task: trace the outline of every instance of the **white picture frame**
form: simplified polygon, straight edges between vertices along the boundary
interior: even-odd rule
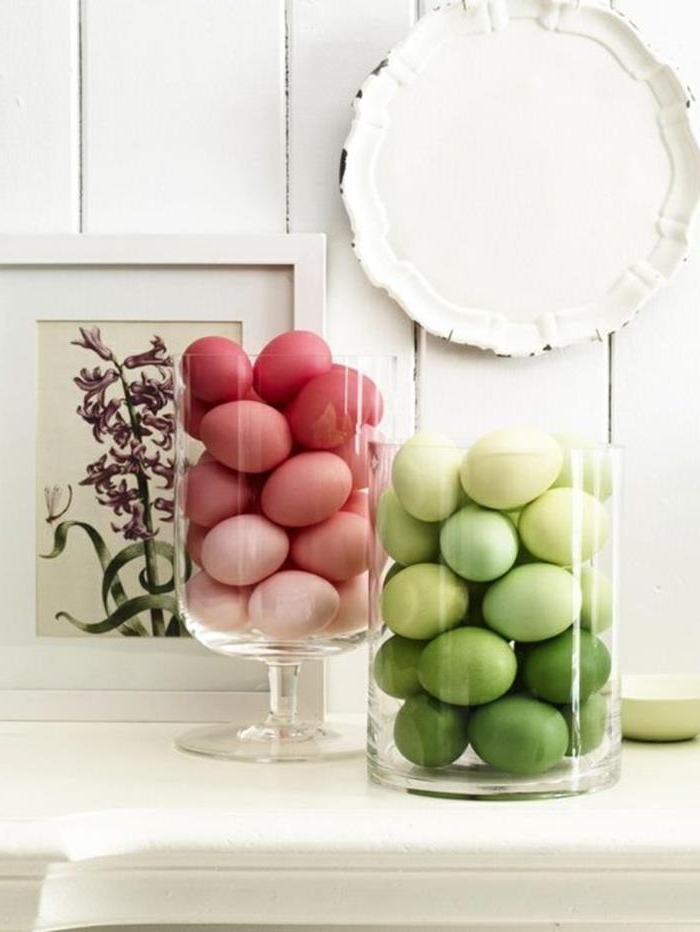
[[[33,623],[35,593],[36,411],[36,334],[39,321],[236,321],[242,324],[243,345],[255,354],[278,331],[294,328],[325,332],[326,244],[323,234],[255,236],[218,235],[0,235],[0,379],[4,384],[0,554],[0,577],[4,591],[5,624],[0,626],[0,720],[89,720],[202,721],[250,720],[268,707],[264,665],[214,656],[192,640],[137,638],[38,638]],[[304,664],[299,698],[305,715],[322,717],[324,710],[324,677],[322,663]]]

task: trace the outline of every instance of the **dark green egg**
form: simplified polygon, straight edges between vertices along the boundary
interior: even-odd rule
[[[394,738],[397,749],[410,762],[419,766],[430,767],[443,767],[457,760],[464,752],[468,746],[467,725],[467,718],[464,711],[442,703],[430,696],[422,694],[411,697],[407,700],[397,714],[394,725]]]
[[[577,722],[571,706],[566,706],[561,709],[569,730],[569,743],[567,748],[566,755],[576,757],[586,755],[598,747],[602,742],[605,735],[608,717],[608,702],[605,696],[599,693],[593,695],[580,706]]]
[[[563,715],[552,706],[527,696],[510,695],[502,698],[473,712],[469,724],[469,739],[475,752],[489,765],[508,774],[521,775],[537,775],[550,770],[564,757],[569,739],[569,732]]]
[[[418,678],[417,667],[420,656],[427,642],[412,640],[396,635],[385,641],[376,654],[373,666],[373,673],[375,681],[381,690],[389,695],[399,698],[406,698],[421,692],[422,688]]]
[[[585,702],[591,694],[602,688],[610,677],[611,663],[610,654],[602,641],[583,629],[578,632],[579,650],[575,650],[574,628],[569,629],[558,636],[533,646],[528,653],[523,665],[523,677],[527,689],[538,697],[557,704],[571,704],[577,682],[579,702]]]

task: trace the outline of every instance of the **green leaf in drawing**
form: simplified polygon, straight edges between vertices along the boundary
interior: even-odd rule
[[[83,632],[91,634],[102,634],[114,631],[144,612],[156,610],[173,614],[177,614],[177,604],[175,598],[171,596],[158,596],[147,595],[130,599],[123,603],[110,615],[100,621],[91,623],[82,622],[66,612],[60,612],[56,615],[56,619],[65,619]]]
[[[132,561],[144,558],[145,550],[145,542],[140,541],[124,548],[113,558],[105,569],[102,586],[103,602],[106,598],[122,569]],[[153,595],[166,594],[174,590],[174,567],[175,555],[173,545],[160,541],[152,541],[152,547],[155,553],[169,562],[172,568],[172,574],[169,580],[162,584],[149,584],[148,577],[144,569],[139,575],[139,580],[142,586],[148,593]]]

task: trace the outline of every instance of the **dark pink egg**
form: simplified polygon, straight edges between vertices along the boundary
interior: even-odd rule
[[[273,521],[286,527],[303,527],[324,521],[337,511],[349,497],[352,481],[350,469],[340,457],[328,452],[305,452],[286,460],[269,476],[262,490],[261,503],[263,513]]]
[[[332,357],[330,349],[325,341],[315,333],[307,331],[291,331],[280,335],[267,344],[259,355],[254,367],[253,382],[255,389],[264,400],[275,405],[284,405],[291,401],[306,383],[316,376],[328,372],[332,365]]]
[[[330,371],[314,378],[303,387],[286,411],[294,439],[309,449],[333,449],[343,444],[366,423],[377,424],[381,417],[381,396],[373,382],[353,369],[334,365]]]
[[[259,473],[274,469],[290,455],[293,443],[288,423],[283,414],[270,406],[256,401],[239,401],[220,405],[213,409],[204,417],[201,427],[202,439],[210,453],[220,462],[231,468],[248,473]]]
[[[185,350],[183,364],[185,383],[195,398],[211,404],[237,400],[243,398],[251,388],[253,375],[251,363],[243,349],[232,340],[219,336],[208,336],[196,340]]]
[[[183,403],[184,415],[184,426],[187,433],[195,439],[201,440],[201,422],[203,418],[212,406],[201,401],[193,396],[189,390],[186,390]]]
[[[224,633],[242,631],[249,624],[248,603],[251,592],[250,588],[240,588],[224,585],[213,579],[204,572],[199,572],[190,579],[186,586],[186,614],[192,620],[208,630]]]
[[[280,640],[298,640],[320,633],[332,622],[338,610],[340,598],[335,588],[327,581],[314,574],[293,570],[275,573],[255,588],[249,602],[249,613],[252,625],[266,636]]]
[[[340,511],[324,522],[299,531],[292,542],[291,557],[301,569],[319,575],[332,582],[341,582],[363,573],[369,568],[369,545],[370,527],[369,522],[358,515],[348,512]]]
[[[201,558],[201,551],[203,540],[210,529],[190,522],[187,534],[186,543],[187,553],[194,564],[201,567],[202,563]]]
[[[184,481],[184,513],[193,523],[209,529],[224,519],[247,511],[254,504],[256,492],[253,482],[247,475],[230,470],[215,460],[199,462],[189,470]]]
[[[216,580],[227,585],[244,586],[256,584],[279,569],[286,560],[289,550],[289,540],[285,531],[260,515],[246,514],[226,519],[211,529],[204,539],[201,552],[203,569]]]
[[[355,490],[350,495],[343,505],[340,511],[353,513],[369,520],[369,498],[367,490]]]
[[[329,626],[324,629],[324,634],[330,636],[348,635],[367,629],[369,618],[369,577],[368,572],[338,584],[336,588],[340,598],[340,602],[338,612]]]

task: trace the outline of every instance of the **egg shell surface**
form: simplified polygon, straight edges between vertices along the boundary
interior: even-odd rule
[[[577,580],[564,568],[541,563],[535,563],[517,567],[492,584],[486,593],[482,605],[483,617],[490,628],[507,639],[527,643],[542,641],[554,637],[569,628],[579,616],[582,600],[581,590]]]
[[[407,698],[423,691],[418,675],[418,663],[421,655],[428,642],[409,639],[394,634],[381,645],[374,659],[373,666],[373,676],[376,683],[385,694],[398,698]]]
[[[349,436],[343,444],[334,448],[332,452],[341,457],[349,465],[353,479],[353,489],[366,489],[369,485],[370,442],[381,442],[384,438],[382,433],[375,427],[368,425],[363,425],[360,430]]]
[[[294,439],[303,446],[312,449],[333,449],[345,443],[367,423],[376,425],[381,417],[381,396],[373,382],[353,369],[335,366],[328,372],[314,378],[305,385],[287,409],[287,416]]]
[[[611,496],[613,484],[612,464],[608,450],[603,446],[597,445],[575,434],[553,434],[554,439],[560,444],[563,455],[563,463],[560,473],[552,485],[553,488],[562,487],[579,488],[604,502]]]
[[[224,633],[243,631],[249,623],[248,602],[251,592],[250,588],[238,588],[225,585],[213,579],[204,572],[199,572],[190,579],[186,585],[186,616],[207,630]]]
[[[394,490],[390,487],[381,494],[377,508],[377,532],[383,547],[392,559],[405,566],[422,563],[435,562],[440,558],[440,524],[423,522],[410,515],[402,506]]]
[[[466,493],[475,502],[486,507],[507,511],[517,510],[546,491],[559,475],[563,461],[562,450],[554,438],[545,433],[527,428],[496,430],[478,440],[470,449],[464,458],[461,468],[461,482]]]
[[[526,549],[540,560],[565,566],[586,562],[604,547],[609,535],[609,519],[605,508],[598,499],[579,489],[559,488],[549,490],[523,510],[519,524],[519,534]]]
[[[333,585],[316,575],[301,571],[291,570],[277,573],[258,585],[252,593],[249,603],[249,614],[254,627],[269,637],[281,640],[299,640],[319,633],[329,626],[338,612],[340,597]]]
[[[436,564],[419,564],[408,567],[395,575],[383,588],[381,598],[381,611],[384,622],[396,634],[417,640],[428,640],[458,625],[466,614],[468,606],[468,592],[466,584],[447,567]]]
[[[431,641],[422,652],[418,667],[418,675],[423,688],[440,701],[461,706],[475,706],[494,701],[507,692],[514,682],[517,670],[517,662],[514,652],[506,641],[491,631],[476,627],[461,627],[445,633]]]
[[[301,453],[286,460],[269,476],[262,490],[261,505],[263,513],[271,520],[286,527],[303,527],[320,523],[328,518],[341,508],[349,497],[352,485],[352,475],[346,463],[333,453],[320,451]]]
[[[369,519],[369,498],[367,490],[354,490],[342,506],[341,510],[347,512],[356,514],[366,519]]]
[[[200,461],[188,471],[184,479],[183,494],[185,515],[193,522],[203,527],[210,528],[226,518],[241,514],[251,507],[255,499],[256,491],[253,483],[247,475],[231,470],[214,460]]]
[[[260,473],[273,469],[285,460],[292,451],[292,439],[288,424],[283,414],[268,405],[252,401],[238,401],[220,405],[210,411],[202,420],[201,429],[202,440],[215,459],[228,467],[247,473]]]
[[[289,551],[289,540],[285,531],[259,515],[246,514],[226,519],[210,530],[203,542],[201,552],[203,567],[209,575],[218,581],[227,585],[246,586],[256,584],[279,569],[286,559]]]
[[[613,587],[610,578],[595,568],[587,566],[581,569],[580,582],[582,592],[581,625],[595,633],[601,633],[607,631],[612,625],[613,620],[614,602]]]
[[[566,751],[566,756],[583,756],[600,746],[605,736],[609,713],[607,697],[599,693],[593,695],[581,705],[577,715],[572,706],[568,705],[563,707],[561,711],[567,723],[570,737],[569,744]]]
[[[469,739],[475,752],[489,765],[505,773],[526,776],[543,773],[551,769],[563,758],[568,745],[569,735],[567,724],[561,713],[552,706],[529,697],[512,695],[504,697],[475,711],[469,721]]]
[[[610,677],[611,665],[610,655],[603,642],[584,629],[576,633],[569,629],[556,637],[532,647],[528,652],[523,665],[523,679],[528,690],[537,697],[556,704],[570,704],[573,700],[574,691],[578,689],[579,702],[585,702],[591,694],[602,688]]]
[[[394,740],[397,750],[410,762],[422,767],[439,768],[450,764],[462,756],[468,744],[467,718],[463,711],[441,703],[430,696],[421,694],[408,698],[397,714],[394,724]]]
[[[274,405],[285,405],[296,396],[303,386],[313,378],[329,371],[332,365],[332,355],[327,343],[318,335],[309,331],[291,331],[277,336],[264,347],[255,363],[253,373],[253,384],[256,391],[263,400]]]
[[[194,397],[189,390],[186,390],[182,404],[184,413],[183,416],[185,431],[193,438],[197,440],[201,440],[201,422],[204,416],[211,410],[212,406]]]
[[[446,435],[421,430],[406,442],[396,454],[392,467],[392,484],[401,504],[413,517],[426,522],[437,522],[445,520],[458,508],[462,498],[462,489],[460,481],[460,470],[463,454]]]
[[[338,611],[334,619],[323,632],[331,637],[353,634],[367,629],[369,620],[369,573],[365,573],[344,582],[336,584],[336,589],[340,598]]]
[[[320,524],[301,529],[295,536],[291,548],[291,558],[302,569],[320,576],[332,582],[342,582],[364,573],[369,567],[369,551],[370,529],[369,522],[355,514],[340,511]]]
[[[201,556],[201,550],[204,538],[210,529],[190,522],[187,532],[186,545],[188,555],[194,564],[201,567],[202,563]]]
[[[240,345],[229,339],[219,336],[208,336],[199,339],[190,344],[183,355],[183,367],[185,383],[193,396],[201,401],[213,404],[238,400],[244,397],[252,385],[253,377],[252,363]]]
[[[513,523],[508,517],[476,505],[467,505],[451,516],[443,525],[440,536],[441,553],[446,563],[459,575],[468,580],[478,582],[490,581],[504,575],[515,563],[519,548],[519,538]]]

